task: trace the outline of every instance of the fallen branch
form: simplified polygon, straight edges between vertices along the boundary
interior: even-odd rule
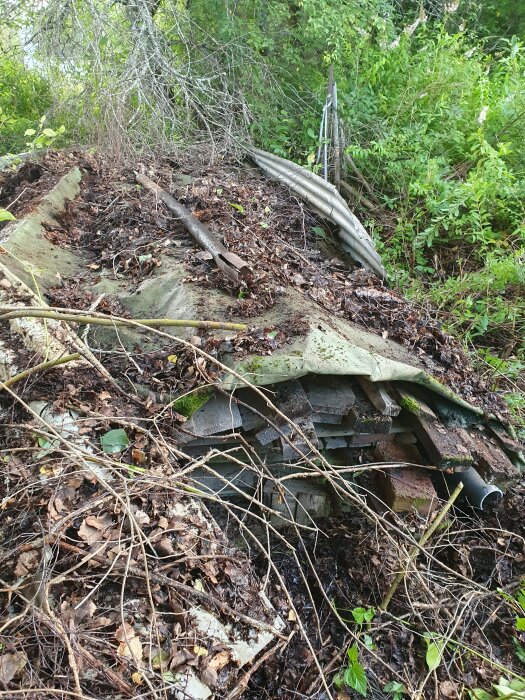
[[[423,534],[417,545],[414,545],[409,552],[409,563],[414,561],[421,549],[426,543],[439,526],[451,508],[461,492],[463,488],[463,482],[460,482],[441,511],[436,517],[431,525]],[[404,570],[398,573],[378,608],[385,612],[389,604],[398,587],[407,572]]]
[[[79,353],[73,353],[54,360],[43,362],[27,369],[12,377],[6,380],[0,388],[1,391],[6,387],[8,387],[40,371],[44,371],[63,364],[77,360],[81,357]]]
[[[215,329],[231,331],[243,331],[247,328],[246,324],[241,324],[224,322],[161,318],[155,319],[127,319],[121,318],[115,319],[106,317],[102,314],[68,313],[63,313],[59,311],[30,307],[0,307],[0,321],[4,321],[24,317],[30,317],[51,319],[59,321],[73,322],[103,326],[132,326],[138,324],[149,327],[159,326],[172,327],[187,327],[211,330]]]
[[[77,648],[80,653],[87,661],[90,665],[103,675],[123,693],[132,698],[135,692],[132,686],[111,669],[109,664],[97,658],[77,641]]]
[[[218,268],[230,279],[238,284],[241,279],[248,279],[252,274],[251,268],[238,256],[225,248],[211,231],[202,225],[200,221],[184,206],[145,175],[137,173],[135,180],[154,193],[179,219],[198,243],[211,254]]]

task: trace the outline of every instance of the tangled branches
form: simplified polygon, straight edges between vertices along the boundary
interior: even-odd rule
[[[81,3],[67,0],[52,0],[37,14],[35,40],[43,64],[46,68],[57,67],[55,74],[59,81],[56,91],[59,102],[65,94],[67,103],[58,106],[79,115],[79,137],[94,137],[118,154],[131,150],[173,149],[174,143],[189,142],[196,145],[202,137],[211,151],[211,157],[223,147],[235,151],[249,141],[250,112],[236,76],[239,64],[255,62],[246,45],[225,42],[220,44],[203,29],[195,24],[180,2],[169,0],[161,4],[150,0],[86,0]]]
[[[194,458],[173,437],[174,414],[168,405],[152,414],[126,403],[107,386],[92,381],[92,367],[63,367],[61,405],[80,427],[77,436],[66,435],[27,399],[38,389],[34,376],[16,393],[4,384],[2,530],[7,545],[0,554],[3,613],[0,635],[4,647],[2,672],[16,695],[27,687],[51,696],[91,697],[114,691],[126,696],[159,698],[174,697],[181,674],[195,672],[219,693],[231,692],[237,698],[251,679],[252,691],[275,675],[274,697],[333,697],[330,676],[348,643],[356,644],[375,693],[380,693],[387,680],[395,679],[414,697],[425,697],[433,682],[436,696],[450,697],[469,679],[496,679],[499,673],[516,674],[508,664],[510,640],[496,636],[513,625],[511,609],[497,591],[500,586],[512,592],[524,542],[523,535],[498,525],[471,530],[449,519],[427,546],[416,544],[428,524],[422,516],[403,517],[371,505],[364,481],[358,491],[347,477],[364,467],[334,467],[312,446],[311,456],[298,454],[295,477],[324,479],[355,510],[342,521],[298,524],[292,515],[293,494],[287,487],[289,476],[271,470],[240,436],[237,444]],[[228,621],[230,633],[247,626],[257,633],[272,632],[274,641],[248,669],[238,669],[228,647],[212,641],[212,631],[197,626],[199,606]],[[397,571],[407,571],[390,612],[377,616],[365,631],[350,620],[355,605],[377,606]],[[130,453],[115,457],[100,450],[97,437],[110,426],[125,430],[131,439]],[[217,459],[253,473],[261,486],[250,496],[215,467]],[[226,369],[215,357],[181,339],[181,351],[192,353],[203,382],[214,383],[208,371]],[[438,649],[442,663],[438,674],[421,662],[425,639]],[[278,512],[261,497],[266,482],[283,493],[285,508]],[[237,498],[227,498],[202,484],[202,471],[222,481]],[[226,539],[207,509],[211,509],[238,546]],[[492,554],[492,563],[480,564],[479,552]],[[416,545],[422,551],[416,566],[410,549]],[[149,334],[174,340],[163,331],[147,328]],[[286,622],[286,628],[273,627],[275,615]],[[294,675],[287,670],[286,657],[297,667]],[[275,416],[290,420],[272,404]],[[267,596],[273,602],[273,612],[263,603]],[[24,640],[24,652],[13,640]],[[269,664],[266,673],[259,662]]]

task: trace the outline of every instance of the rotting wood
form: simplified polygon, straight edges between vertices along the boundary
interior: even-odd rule
[[[442,469],[464,470],[473,465],[473,459],[463,440],[459,429],[444,425],[425,402],[408,395],[401,402],[401,406],[405,408],[407,422],[412,425],[414,432],[432,464]]]
[[[371,402],[380,413],[386,416],[395,417],[399,415],[401,408],[389,395],[385,386],[380,383],[374,383],[365,377],[358,377],[357,380],[363,390]]]
[[[136,181],[154,193],[179,219],[198,243],[211,254],[218,268],[230,279],[238,284],[242,280],[248,280],[252,275],[252,271],[248,264],[235,254],[227,250],[220,242],[215,235],[211,232],[183,205],[144,174],[136,173]]]
[[[496,439],[482,430],[477,430],[473,428],[469,430],[460,428],[458,430],[474,458],[476,464],[483,478],[493,484],[500,486],[504,486],[513,480],[519,477],[519,471],[504,452],[499,446]]]
[[[357,382],[354,385],[355,404],[349,409],[348,420],[349,424],[356,433],[373,434],[386,434],[390,433],[392,425],[392,418],[381,413],[375,408]]]

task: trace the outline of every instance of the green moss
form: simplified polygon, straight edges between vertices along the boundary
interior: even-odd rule
[[[255,374],[262,366],[264,358],[259,356],[253,356],[246,364],[246,370]]]
[[[196,390],[181,397],[173,402],[172,405],[175,411],[188,418],[190,417],[210,399],[213,395],[213,389],[209,388],[202,388]]]
[[[400,401],[400,406],[404,409],[416,415],[420,415],[421,409],[420,405],[417,400],[412,397],[408,396],[403,396]]]

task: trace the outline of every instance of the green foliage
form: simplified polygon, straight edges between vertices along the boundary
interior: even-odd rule
[[[343,688],[345,685],[354,690],[363,696],[367,696],[367,679],[365,670],[359,659],[359,652],[357,644],[355,643],[347,650],[346,661],[346,665],[334,676],[333,681],[334,685],[338,688]],[[350,610],[354,622],[358,627],[357,638],[362,640],[365,646],[369,649],[375,649],[372,639],[369,635],[364,633],[364,629],[369,629],[372,621],[375,616],[375,610],[371,607],[366,608],[360,607],[356,607]],[[345,622],[349,621],[342,618]]]
[[[50,86],[46,80],[40,76],[36,70],[28,69],[20,58],[7,58],[0,53],[0,154],[22,152],[26,146],[25,131],[35,127],[43,113],[50,107],[52,98]]]
[[[489,692],[478,688],[473,690],[468,690],[468,695],[471,700],[497,700],[505,698],[509,700],[525,700],[525,684],[523,681],[516,679],[510,681],[502,677],[497,684],[494,684]]]
[[[333,681],[334,685],[338,688],[344,687],[345,685],[354,690],[364,697],[367,695],[367,679],[365,669],[359,661],[359,653],[357,645],[353,644],[347,651],[347,662],[345,667],[334,676]]]
[[[26,147],[31,151],[50,147],[65,133],[65,127],[63,124],[56,130],[44,126],[47,117],[44,114],[39,121],[37,129],[30,128],[24,132],[24,136],[29,137],[33,137],[32,141],[26,142]]]
[[[384,692],[390,694],[393,700],[402,700],[403,696],[408,694],[407,690],[403,684],[397,681],[392,681],[387,684],[383,687]]]
[[[370,623],[375,615],[375,609],[371,607],[367,608],[357,607],[351,611],[355,622],[360,625],[364,623]]]
[[[445,646],[444,642],[438,635],[431,633],[425,633],[424,638],[427,645],[425,660],[429,671],[433,671],[437,669],[441,663]]]
[[[16,217],[10,212],[6,209],[0,208],[0,222],[5,221],[10,221],[15,220]]]
[[[206,403],[213,395],[213,390],[209,388],[200,388],[185,395],[174,401],[172,405],[175,411],[188,418]]]
[[[391,262],[410,266],[418,272],[433,274],[434,249],[458,250],[450,262],[456,267],[462,255],[482,261],[487,252],[508,247],[525,240],[525,203],[521,195],[525,182],[522,171],[525,160],[521,136],[525,106],[523,95],[525,60],[523,46],[516,41],[508,43],[506,50],[497,60],[470,46],[464,36],[422,30],[417,39],[402,38],[398,46],[389,51],[367,47],[360,56],[360,71],[352,88],[350,103],[366,105],[365,109],[347,111],[351,132],[359,134],[359,140],[348,148],[364,175],[372,180],[384,207],[396,213],[395,230],[383,252]]]
[[[125,451],[128,447],[130,443],[126,432],[122,429],[112,429],[100,437],[100,443],[103,451],[108,454],[116,454]]]

